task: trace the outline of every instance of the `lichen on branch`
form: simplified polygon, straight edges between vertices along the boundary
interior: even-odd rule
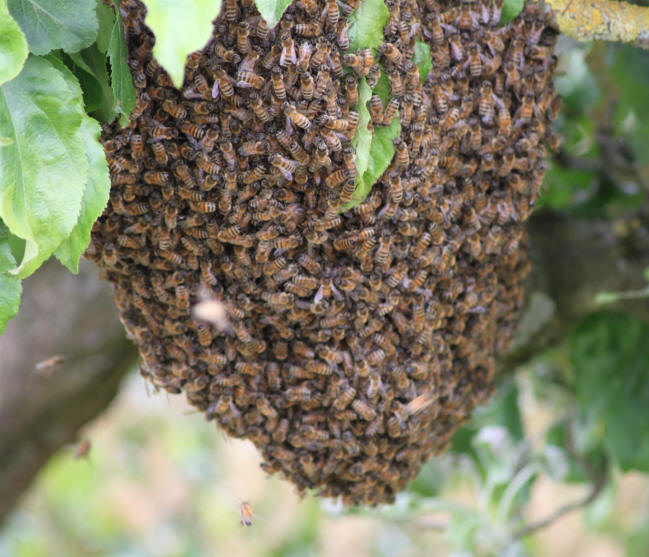
[[[547,0],[549,4],[555,12],[558,25],[562,32],[581,41],[599,40],[617,42],[632,43],[641,48],[649,49],[649,7],[639,6],[611,0]]]

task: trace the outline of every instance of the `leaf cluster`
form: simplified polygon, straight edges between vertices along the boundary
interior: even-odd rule
[[[97,0],[0,0],[0,169],[0,333],[18,309],[21,291],[20,281],[31,274],[52,255],[73,272],[77,271],[79,260],[90,240],[90,229],[107,204],[110,186],[108,168],[99,137],[101,130],[98,120],[107,124],[120,114],[123,124],[135,103],[135,93],[126,59],[124,30],[118,6],[114,9]]]

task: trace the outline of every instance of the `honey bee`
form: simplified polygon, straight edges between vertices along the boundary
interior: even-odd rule
[[[35,369],[37,372],[49,375],[52,373],[55,368],[61,365],[68,360],[62,355],[56,355],[49,358],[43,360],[39,362],[35,365]]]
[[[331,47],[327,39],[323,37],[319,37],[316,41],[315,49],[311,58],[311,68],[317,69],[325,64],[329,56],[331,51]]]
[[[264,78],[260,75],[253,71],[244,70],[237,73],[237,79],[236,86],[242,88],[250,88],[261,89],[265,82]]]
[[[89,439],[84,438],[78,442],[75,448],[74,455],[74,460],[78,460],[82,458],[87,458],[91,449],[91,443]]]
[[[279,60],[279,65],[286,68],[289,62],[294,65],[297,63],[297,57],[294,42],[289,33],[284,33],[280,38],[282,47],[282,51]]]
[[[348,75],[345,81],[346,100],[349,106],[356,106],[358,103],[358,93],[357,80],[352,75]]]
[[[470,76],[474,78],[479,77],[482,73],[482,63],[479,46],[474,43],[469,46],[468,53],[468,58],[467,62],[469,66]]]
[[[524,62],[524,54],[523,50],[525,45],[524,40],[520,38],[515,38],[512,42],[510,47],[507,52],[506,58],[508,62],[511,61],[516,69],[523,68]]]
[[[302,23],[296,24],[293,28],[296,35],[307,37],[312,37],[320,35],[322,32],[322,26],[318,23]]]
[[[459,33],[455,33],[449,36],[450,55],[454,62],[461,62],[464,58],[464,49]],[[443,51],[446,55],[448,59],[448,50],[442,47]],[[439,64],[443,67],[448,66],[448,62],[447,64]]]
[[[170,183],[170,177],[169,173],[165,172],[157,171],[148,171],[143,174],[143,179],[144,183],[158,186],[162,186],[166,185]]]
[[[376,418],[376,414],[375,410],[371,408],[368,404],[359,399],[355,399],[352,403],[352,408],[360,418],[366,421],[371,422]]]
[[[382,44],[379,48],[379,54],[383,56],[387,61],[394,65],[399,66],[402,60],[401,53],[397,47],[391,43],[387,42]]]
[[[405,92],[405,87],[399,71],[395,69],[394,71],[388,73],[389,83],[390,81],[391,94],[395,97],[401,98]]]
[[[524,95],[521,104],[518,109],[515,115],[515,127],[520,127],[523,123],[528,122],[531,118],[534,112],[534,108],[535,96],[533,91],[527,91]]]
[[[483,123],[487,124],[491,124],[493,121],[495,109],[494,108],[493,85],[491,81],[486,81],[480,86],[479,115]]]
[[[314,91],[314,81],[310,73],[303,71],[298,70],[300,77],[300,90],[303,98],[309,100],[313,99]]]
[[[192,122],[182,121],[177,124],[178,129],[187,135],[199,140],[205,135],[205,130]]]
[[[311,125],[311,121],[303,114],[296,109],[295,105],[285,102],[282,106],[284,113],[290,120],[293,124],[303,129],[308,129]]]
[[[396,151],[396,160],[397,166],[406,168],[409,165],[410,161],[407,144],[399,138],[397,138],[393,141]]]
[[[220,43],[215,43],[215,55],[227,63],[232,64],[238,64],[241,60],[240,55],[233,50],[227,49],[224,45]]]
[[[168,163],[169,158],[167,152],[163,143],[161,142],[151,143],[151,148],[153,152],[155,160],[159,165],[164,166]]]
[[[383,103],[378,95],[372,95],[369,102],[369,108],[371,119],[372,125],[380,125],[383,123],[384,113]]]
[[[218,91],[226,98],[232,98],[234,94],[234,89],[231,82],[229,77],[223,68],[219,68],[214,72],[215,80],[215,84],[218,84]],[[216,98],[216,96],[211,95],[211,98]]]
[[[180,119],[185,119],[187,116],[187,110],[180,105],[176,104],[172,99],[165,99],[162,103],[162,107],[164,111],[170,114],[173,118]],[[204,85],[207,85],[206,81]]]
[[[400,103],[399,99],[395,97],[390,100],[387,106],[383,115],[382,121],[384,125],[389,125],[392,121],[396,115],[399,109]]]
[[[286,400],[291,403],[304,402],[308,402],[311,398],[312,394],[310,389],[305,386],[301,386],[297,387],[290,387],[285,391],[286,395]]]

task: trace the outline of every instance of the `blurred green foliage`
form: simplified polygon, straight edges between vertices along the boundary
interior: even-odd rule
[[[645,52],[627,45],[613,44],[581,44],[562,36],[558,48],[561,54],[558,66],[556,87],[563,100],[562,113],[553,126],[563,141],[560,151],[553,159],[546,178],[545,185],[539,204],[546,207],[568,211],[576,215],[601,214],[614,214],[638,206],[645,200],[649,181],[649,154],[646,147],[649,140],[649,106],[646,101],[649,96],[649,58]]]

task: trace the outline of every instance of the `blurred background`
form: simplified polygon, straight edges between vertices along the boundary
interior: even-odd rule
[[[322,556],[646,557],[649,553],[649,298],[649,270],[639,256],[647,238],[649,175],[649,57],[646,51],[619,45],[583,45],[562,37],[557,48],[560,59],[557,87],[565,102],[555,127],[564,142],[548,169],[542,202],[531,223],[533,241],[539,238],[527,309],[512,354],[502,362],[497,395],[455,434],[451,451],[426,463],[419,476],[391,507],[347,509],[312,495],[300,500],[290,484],[259,469],[260,457],[249,442],[229,439],[177,397],[145,389],[127,341],[102,341],[109,315],[119,329],[112,310],[88,312],[98,283],[92,269],[60,283],[36,276],[27,281],[24,309],[0,340],[0,477],[6,477],[0,499],[13,500],[39,469],[32,484],[13,505],[7,502],[0,528],[0,557],[70,556]],[[83,384],[89,411],[59,427],[48,427],[66,410],[65,402],[18,428],[20,413],[54,395],[66,401],[65,387]],[[570,232],[558,239],[568,248],[582,245],[600,249],[597,261],[555,261],[557,250],[545,250],[543,240],[564,230],[555,222],[570,223]],[[56,298],[65,298],[65,287],[75,293],[74,316],[62,318],[55,306]],[[59,353],[70,365],[37,371],[36,363]],[[540,270],[557,263],[561,279],[545,289]],[[240,503],[249,502],[255,512],[251,528],[240,525]],[[114,382],[98,383],[91,373],[121,368]],[[589,283],[570,291],[572,271]],[[596,228],[608,242],[590,242]],[[51,264],[42,277],[60,276]],[[102,388],[107,400],[91,404]],[[34,454],[33,473],[23,471]],[[79,346],[78,330],[85,330],[82,350]],[[116,391],[117,395],[105,411],[99,413]]]

